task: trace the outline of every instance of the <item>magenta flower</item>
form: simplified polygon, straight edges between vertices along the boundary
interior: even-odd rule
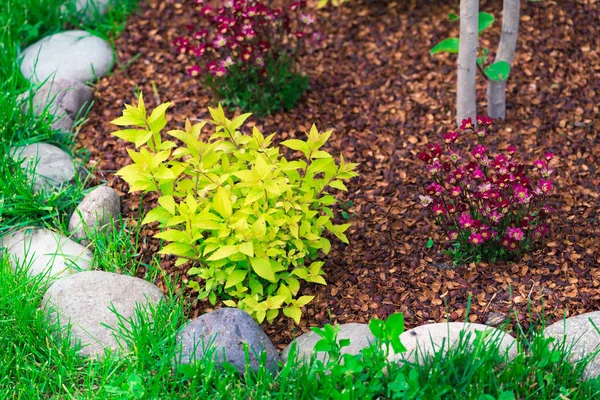
[[[473,127],[472,118],[470,117],[466,119],[463,119],[462,121],[462,125],[461,123],[460,129],[464,131],[466,130],[473,129]]]
[[[546,168],[547,166],[547,165],[546,161],[542,160],[537,160],[533,162],[533,164],[535,168],[540,170]]]
[[[465,212],[459,216],[458,221],[461,226],[463,229],[467,229],[473,226],[474,221],[471,217],[470,214]]]
[[[528,189],[521,185],[516,185],[514,188],[514,197],[517,198],[519,203],[524,203],[528,198]]]
[[[432,159],[432,157],[426,152],[420,152],[417,157],[421,160],[427,163],[430,163]]]
[[[192,67],[187,69],[188,75],[194,77],[198,76],[201,72],[201,70],[199,66],[195,65]]]
[[[442,136],[445,143],[448,144],[455,142],[459,135],[458,132],[454,132],[450,131],[451,132],[444,133]]]
[[[437,160],[436,160],[431,164],[427,165],[426,167],[428,171],[431,175],[437,175],[438,171],[439,173],[442,166],[441,163]]]
[[[433,211],[436,216],[438,216],[443,214],[447,211],[441,203],[437,203],[433,205]]]
[[[307,25],[310,25],[314,23],[315,22],[315,18],[312,15],[308,14],[301,14],[300,17],[300,21]]]
[[[461,192],[461,188],[460,186],[456,186],[450,189],[450,195],[454,197],[460,196]]]
[[[461,157],[459,152],[455,151],[450,151],[449,153],[449,157],[452,163],[456,164],[457,162],[461,160]]]
[[[493,121],[494,120],[484,115],[478,115],[476,118],[477,124],[480,125],[490,126],[492,123]]]
[[[548,162],[552,160],[554,156],[554,154],[549,152],[546,152],[544,158],[545,156],[546,161],[548,161]]]
[[[540,179],[538,186],[542,193],[547,193],[552,190],[552,181],[550,180]]]
[[[507,227],[506,231],[506,235],[510,238],[517,241],[521,241],[523,239],[524,235],[523,230],[522,232],[521,228],[515,227]]]
[[[226,45],[227,43],[227,41],[224,36],[220,35],[219,35],[215,41],[213,43],[214,48],[218,49]]]
[[[478,180],[484,178],[485,176],[482,170],[478,168],[471,173],[471,177],[474,179]]]
[[[431,183],[426,189],[426,193],[429,195],[435,196],[439,196],[444,192],[444,188],[440,185],[436,183]]]
[[[486,151],[487,149],[487,147],[483,145],[477,145],[471,152],[474,158],[478,159],[482,157]]]
[[[482,127],[478,129],[477,130],[477,136],[481,139],[485,138],[487,134],[486,129]]]
[[[482,243],[483,239],[481,234],[479,233],[472,233],[469,237],[469,242],[475,245],[478,245]]]
[[[451,231],[447,233],[450,240],[454,240],[458,239],[459,234],[458,231]]]

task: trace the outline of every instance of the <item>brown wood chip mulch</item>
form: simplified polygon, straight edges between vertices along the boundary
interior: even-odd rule
[[[455,55],[429,55],[429,48],[444,38],[458,35],[458,24],[447,21],[448,12],[458,12],[453,2],[420,1],[417,9],[408,12],[406,3],[351,1],[339,11],[317,11],[325,37],[320,47],[302,57],[301,64],[312,85],[295,110],[254,120],[264,133],[279,132],[279,140],[303,135],[313,122],[322,130],[335,129],[327,150],[335,154],[342,152],[346,160],[360,163],[359,175],[340,196],[342,202],[352,201],[348,247],[335,240],[325,266],[327,286],[305,285],[302,293],[317,296],[306,308],[300,327],[283,317],[263,327],[280,348],[309,327],[332,323],[366,322],[372,317],[383,318],[394,312],[403,312],[408,328],[430,322],[469,320],[484,323],[491,314],[516,315],[524,325],[543,316],[552,320],[600,309],[600,227],[598,222],[600,180],[598,139],[600,94],[600,4],[597,0],[522,2],[518,49],[508,85],[508,120],[494,124],[497,151],[513,143],[521,159],[529,163],[551,150],[559,157],[553,202],[558,210],[552,221],[548,244],[518,262],[459,266],[454,269],[439,269],[441,235],[431,228],[431,218],[418,204],[418,194],[423,194],[426,174],[417,154],[430,141],[441,142],[441,133],[454,127],[456,64]],[[89,150],[96,175],[123,194],[124,216],[134,225],[138,215],[139,193],[129,194],[127,185],[113,173],[129,162],[125,143],[110,135],[116,128],[107,122],[120,115],[124,103],[133,103],[138,89],[144,92],[147,105],[154,108],[159,102],[172,101],[170,123],[181,126],[186,118],[205,118],[211,99],[207,91],[185,73],[185,63],[177,59],[171,43],[175,36],[185,34],[185,25],[193,22],[193,1],[151,0],[129,19],[126,29],[116,41],[118,61],[113,74],[100,80],[94,91],[95,105],[78,136],[79,144]],[[144,262],[151,261],[159,242],[150,237],[157,231],[145,228],[141,251]],[[494,52],[500,32],[498,17],[494,27],[482,37],[483,44]],[[185,291],[191,305],[190,317],[195,317],[212,307]],[[186,267],[174,268],[172,259],[163,258],[160,263],[167,276],[185,276]],[[481,10],[500,16],[501,1],[482,1]],[[485,86],[479,76],[478,103],[480,114],[485,111]],[[145,197],[144,212],[152,208],[152,198]],[[432,237],[437,245],[427,250],[427,238]],[[470,294],[473,302],[467,317],[466,308]],[[164,280],[156,283],[164,289]]]

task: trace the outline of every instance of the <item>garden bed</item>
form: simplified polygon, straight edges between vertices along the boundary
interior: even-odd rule
[[[517,147],[517,158],[529,163],[551,150],[558,158],[551,201],[556,209],[546,245],[514,263],[473,264],[441,269],[443,238],[432,226],[432,219],[418,203],[418,194],[423,194],[427,176],[417,154],[429,141],[440,142],[441,133],[453,128],[455,111],[455,56],[429,56],[430,47],[446,37],[458,34],[458,25],[447,20],[446,15],[457,10],[442,2],[425,2],[410,13],[403,2],[358,2],[345,5],[339,10],[317,12],[324,37],[311,53],[302,55],[301,68],[309,76],[311,87],[294,110],[262,118],[250,117],[264,133],[277,132],[276,141],[301,136],[314,122],[320,130],[335,129],[326,150],[335,155],[341,152],[346,160],[359,163],[360,176],[348,184],[349,191],[339,196],[352,225],[347,234],[350,246],[334,240],[324,268],[328,285],[304,285],[300,291],[317,297],[308,305],[299,328],[284,316],[263,327],[277,345],[283,346],[310,327],[332,323],[367,322],[372,317],[384,318],[395,312],[403,312],[408,328],[428,322],[463,321],[470,295],[469,321],[485,323],[490,313],[515,314],[525,325],[543,315],[550,321],[598,309],[600,290],[598,223],[600,173],[596,168],[600,154],[598,139],[600,92],[600,56],[594,43],[599,36],[597,22],[600,12],[594,0],[551,2],[523,2],[518,47],[507,91],[507,121],[493,123],[492,150],[505,150],[510,143]],[[130,162],[125,143],[110,135],[117,128],[108,122],[119,116],[125,103],[133,103],[138,90],[143,91],[149,109],[165,101],[173,102],[168,118],[172,126],[182,126],[186,117],[204,119],[212,99],[199,82],[187,76],[185,60],[176,56],[172,42],[195,19],[192,5],[169,0],[143,3],[139,13],[130,17],[127,26],[115,43],[118,62],[112,75],[101,79],[94,89],[95,104],[78,135],[79,145],[89,150],[96,177],[122,193],[124,219],[133,227],[139,219],[140,193],[128,193],[128,185],[113,173]],[[150,263],[160,247],[152,229],[143,228],[140,255],[145,263]],[[174,259],[166,257],[159,263],[168,276],[185,276],[188,266],[174,267]],[[212,308],[207,301],[197,301],[189,291],[190,316],[195,317]],[[500,31],[498,22],[482,36],[485,47],[495,48]],[[481,1],[480,10],[500,15],[500,1]],[[485,87],[478,86],[479,110],[484,111]],[[144,213],[154,205],[153,197],[143,199]],[[435,246],[425,248],[430,236]]]

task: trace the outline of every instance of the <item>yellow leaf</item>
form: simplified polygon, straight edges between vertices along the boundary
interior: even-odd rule
[[[139,137],[147,134],[148,132],[147,130],[133,129],[125,129],[123,130],[119,130],[112,133],[112,135],[113,135],[123,140],[130,142],[135,143]]]
[[[209,257],[206,259],[209,261],[214,261],[226,258],[239,252],[238,247],[238,246],[231,245],[227,245],[219,248]]]
[[[170,102],[169,102],[158,105],[152,112],[150,116],[147,121],[153,132],[158,132],[163,129],[166,124],[166,116],[165,118],[166,111],[171,104]]]
[[[236,308],[237,306],[236,302],[232,300],[224,300],[223,303],[229,307]]]
[[[299,307],[305,306],[307,304],[313,300],[315,296],[302,296],[296,301],[296,305]]]
[[[277,309],[270,309],[272,310],[268,310],[266,314],[266,318],[269,323],[273,322],[273,321],[277,316],[279,314],[279,310]]]
[[[253,257],[254,255],[253,242],[251,241],[249,242],[248,242],[240,244],[239,249],[240,252],[250,257]]]
[[[227,192],[224,188],[220,186],[217,190],[217,192],[213,200],[213,207],[219,214],[225,218],[229,218],[232,214],[232,206]]]
[[[283,313],[288,317],[293,319],[296,324],[299,324],[300,322],[301,315],[301,311],[299,307],[291,306],[293,307],[287,307],[283,309]]]
[[[272,282],[275,282],[275,276],[270,263],[268,259],[264,258],[259,258],[255,257],[250,259],[251,265],[253,269],[259,276]]]
[[[172,195],[166,195],[158,198],[158,203],[167,210],[170,214],[174,215],[175,214],[175,210],[176,204]]]
[[[227,279],[225,286],[226,289],[230,287],[234,286],[242,282],[246,278],[248,271],[236,270],[230,273]]]

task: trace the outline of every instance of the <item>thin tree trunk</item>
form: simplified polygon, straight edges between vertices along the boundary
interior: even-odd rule
[[[495,62],[500,61],[505,61],[512,66],[513,59],[515,54],[518,36],[520,8],[520,0],[504,0],[503,5],[502,31],[498,51],[496,55]],[[488,116],[492,118],[497,118],[506,119],[506,80],[496,81],[488,79],[487,93],[488,111]]]
[[[478,24],[479,0],[461,0],[460,5],[460,26],[459,49],[457,67],[458,67],[457,82],[457,125],[461,124],[462,120],[471,117],[474,124],[475,123],[476,111],[476,88],[475,84],[476,74],[476,62],[478,42]]]

